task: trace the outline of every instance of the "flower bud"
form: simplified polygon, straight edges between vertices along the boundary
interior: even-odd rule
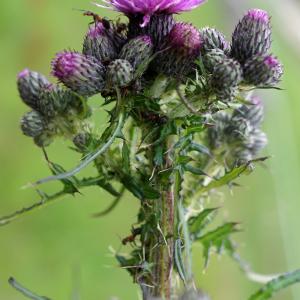
[[[142,35],[146,35],[150,36],[153,42],[155,49],[159,47],[172,29],[175,23],[175,21],[172,14],[154,14],[151,18],[148,24],[144,26],[140,26],[143,22],[144,17],[141,13],[136,15],[131,15],[129,18],[129,28],[128,37],[131,39]]]
[[[21,120],[21,129],[24,135],[31,137],[35,137],[43,133],[44,130],[46,126],[46,121],[42,115],[39,112],[35,111],[30,111],[23,116]]]
[[[118,52],[116,47],[112,40],[108,34],[108,29],[104,26],[102,22],[97,22],[96,24],[91,26],[85,38],[83,46],[83,54],[89,56],[93,56],[98,60],[102,62],[110,61],[116,59],[118,55]]]
[[[122,59],[118,59],[112,62],[111,62],[107,69],[106,82],[106,88],[109,90],[113,90],[118,87],[119,88],[125,87],[129,85],[129,84],[133,79],[133,68],[131,64],[126,60]]]
[[[86,150],[89,145],[90,145],[91,141],[91,134],[89,133],[83,132],[78,134],[73,138],[73,142],[74,144],[78,149],[78,150],[82,151]]]
[[[227,54],[230,50],[230,44],[226,41],[225,37],[222,33],[217,30],[213,28],[206,27],[200,30],[200,34],[203,40],[203,45],[202,50],[204,53],[211,50],[217,49],[221,50],[225,53]]]
[[[20,96],[24,103],[33,109],[37,109],[37,104],[39,100],[39,95],[42,89],[46,87],[51,84],[50,83],[46,77],[39,73],[26,69],[24,70],[18,74],[17,83]]]
[[[246,61],[244,68],[244,74],[245,82],[252,85],[257,86],[274,86],[278,84],[283,74],[283,67],[279,60],[275,56],[269,55],[263,56],[256,56]]]
[[[213,73],[214,69],[217,65],[222,64],[222,62],[228,58],[222,50],[218,49],[212,49],[214,50],[209,50],[202,58],[203,64],[207,72],[212,73]]]
[[[221,63],[215,66],[212,77],[211,82],[212,87],[218,98],[217,100],[226,102],[232,100],[236,96],[237,92],[237,85],[241,82],[242,78],[242,69],[240,64],[236,61],[232,59],[228,58]]]
[[[56,77],[66,86],[75,92],[83,96],[91,96],[96,94],[102,92],[105,84],[105,68],[100,61],[91,56],[84,55],[74,52],[66,52],[59,53],[53,61],[52,64],[52,74]]]
[[[254,128],[258,128],[261,124],[263,122],[264,114],[264,108],[261,101],[258,97],[253,97],[251,100],[251,104],[247,105],[243,105],[235,110],[233,113],[233,119],[237,118],[243,118],[249,121],[252,127]]]
[[[52,118],[58,115],[67,115],[71,109],[75,109],[79,114],[83,110],[81,97],[68,89],[63,88],[57,85],[51,85],[42,91],[40,95],[40,99],[39,104],[38,111],[48,118]]]
[[[131,40],[123,47],[119,56],[122,59],[129,61],[134,69],[136,70],[139,66],[143,64],[149,60],[153,52],[153,45],[150,37],[145,35],[144,36],[140,36],[135,38]]]
[[[162,51],[154,62],[157,71],[164,74],[168,76],[183,76],[191,72],[193,64],[196,59],[199,55],[202,44],[202,40],[199,31],[193,26],[189,24],[185,23],[176,23],[167,38],[166,42],[162,45],[161,50]]]
[[[267,12],[259,9],[251,9],[247,13],[239,23],[236,27],[232,39],[232,48],[231,55],[240,62],[243,63],[248,59],[256,55],[262,55],[268,52],[271,46],[271,29],[270,18]]]

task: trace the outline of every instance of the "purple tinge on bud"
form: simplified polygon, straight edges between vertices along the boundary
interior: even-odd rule
[[[263,56],[256,56],[246,61],[244,68],[244,74],[245,82],[252,85],[257,86],[273,86],[277,85],[280,81],[283,74],[283,67],[279,60],[275,56],[271,55],[267,55]]]
[[[262,55],[266,54],[269,50],[271,46],[271,29],[270,18],[267,12],[259,9],[250,9],[236,27],[232,39],[232,46],[231,55],[240,62],[243,63],[248,59],[256,55]]]
[[[89,29],[86,35],[83,46],[83,54],[95,57],[97,60],[105,62],[110,61],[118,57],[118,53],[117,48],[113,41],[109,32],[112,29],[106,29],[102,22],[98,22],[96,25],[92,25]]]
[[[102,92],[105,84],[105,68],[102,63],[93,57],[77,53],[78,52],[68,52],[66,51],[61,53],[57,54],[56,58],[52,61],[52,74],[56,77],[66,86],[75,92],[83,96],[91,96],[98,93]]]
[[[127,17],[129,17],[128,32],[128,37],[131,39],[142,35],[146,35],[150,36],[153,42],[155,49],[159,48],[166,37],[170,33],[175,23],[175,21],[172,14],[157,14],[153,15],[147,25],[141,27],[140,25],[143,21],[143,14],[138,14],[136,15],[131,15]]]
[[[167,38],[166,42],[161,46],[160,53],[154,63],[158,72],[162,73],[169,76],[180,76],[185,75],[192,71],[192,67],[195,60],[199,55],[201,48],[203,44],[202,39],[199,32],[195,27],[190,24],[184,23],[176,23]]]
[[[39,96],[42,90],[48,86],[50,85],[50,83],[45,76],[39,73],[32,71],[29,70],[29,69],[25,69],[19,73],[17,77],[17,83],[20,96],[24,103],[33,109],[37,109],[39,101]]]
[[[142,0],[144,1],[138,0],[111,0],[107,1],[102,1],[107,3],[114,8],[114,9],[127,15],[134,15],[139,14],[143,15],[143,22],[140,24],[142,27],[147,25],[154,14],[158,14],[162,13],[167,14],[175,14],[191,10],[204,3],[206,0]],[[100,3],[98,6],[103,7]]]
[[[268,25],[270,18],[267,12],[263,10],[259,9],[252,9],[247,12],[246,17],[250,18],[248,19],[254,19],[252,20],[262,22]]]

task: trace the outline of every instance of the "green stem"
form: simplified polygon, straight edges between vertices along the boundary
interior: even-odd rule
[[[36,294],[24,287],[13,278],[11,276],[8,281],[11,286],[24,295],[24,296],[33,300],[50,300],[50,298],[44,296],[40,296]]]
[[[154,277],[156,285],[154,293],[155,297],[161,297],[166,300],[170,300],[171,298],[173,282],[172,281],[172,273],[173,269],[174,255],[175,211],[175,202],[172,178],[169,178],[167,184],[159,184],[161,192],[161,197],[156,203],[156,212],[158,217],[159,217],[157,225],[157,235],[158,244],[154,250],[153,261],[155,268],[155,272]],[[164,165],[165,170],[172,167],[172,162],[167,153]],[[165,144],[167,150],[171,146],[172,138],[168,138]]]
[[[54,201],[59,199],[66,194],[64,190],[61,191],[48,197],[46,199],[42,199],[38,202],[33,204],[32,205],[21,209],[11,214],[0,218],[0,226],[3,226],[8,224],[25,215],[30,212],[32,212],[37,209],[43,206],[49,205],[49,204],[54,202]]]

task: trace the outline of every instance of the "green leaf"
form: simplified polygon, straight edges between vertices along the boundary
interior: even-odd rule
[[[206,146],[199,144],[195,143],[191,143],[191,145],[189,147],[189,151],[195,151],[200,153],[205,154],[209,156],[213,156],[212,155],[210,151]]]
[[[203,255],[205,259],[205,269],[208,265],[208,264],[210,256],[210,252],[212,248],[215,248],[220,255],[221,252],[228,240],[230,235],[232,234],[240,231],[237,227],[238,223],[236,223],[230,222],[232,223],[227,223],[222,226],[221,226],[214,230],[209,232],[195,240],[196,241],[200,241],[204,248],[203,251]]]
[[[141,200],[148,199],[156,199],[160,197],[160,193],[151,187],[149,184],[140,182],[133,177],[128,174],[123,174],[121,180],[121,181],[126,188],[135,196],[139,199]]]
[[[70,194],[74,194],[78,192],[79,192],[78,188],[78,181],[75,176],[68,177],[70,178],[59,180],[63,183],[65,192]],[[52,171],[53,175],[57,175],[61,174],[65,172],[65,169],[61,166],[59,164],[48,161],[50,170]]]
[[[159,145],[160,146],[155,147],[155,151],[154,162],[156,166],[161,166],[163,163],[163,147]]]
[[[177,164],[180,165],[185,165],[190,162],[193,161],[193,158],[189,156],[186,156],[182,155],[178,157],[177,160]]]
[[[119,195],[119,192],[103,177],[96,177],[94,178],[85,178],[79,182],[79,187],[100,186],[98,187],[100,187],[112,195],[116,197],[120,196]]]
[[[122,154],[123,162],[123,166],[125,170],[126,173],[130,173],[130,151],[127,145],[126,141],[123,141]]]
[[[274,294],[283,289],[289,287],[289,286],[294,284],[300,282],[300,269],[286,274],[285,274],[271,281],[250,297],[249,300],[263,300],[270,299]]]
[[[192,239],[196,239],[200,237],[202,233],[203,229],[205,229],[214,219],[216,217],[218,208],[211,208],[203,210],[198,216],[191,217],[189,220],[189,231]]]
[[[251,173],[252,170],[249,168],[249,164],[248,164],[237,167],[233,169],[227,173],[222,177],[213,181],[209,184],[206,186],[201,188],[200,192],[202,193],[207,192],[213,189],[219,188],[226,185],[230,184],[233,180],[237,179],[241,175],[246,172]]]
[[[209,175],[202,170],[202,169],[194,167],[190,165],[186,165],[185,164],[184,169],[187,171],[193,174],[202,176],[202,175],[210,177],[209,176]]]
[[[185,285],[186,283],[186,274],[182,257],[182,247],[183,247],[181,239],[177,239],[175,242],[174,249],[175,263],[176,269],[180,277],[184,283]]]

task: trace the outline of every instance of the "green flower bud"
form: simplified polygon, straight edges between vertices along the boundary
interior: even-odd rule
[[[222,33],[217,30],[213,28],[206,27],[200,30],[200,34],[202,38],[203,41],[202,52],[205,53],[208,51],[215,50],[220,50],[227,54],[228,54],[230,50],[230,46],[229,42],[227,42],[225,37]]]
[[[222,62],[228,58],[224,52],[222,50],[218,49],[211,49],[213,50],[209,50],[206,54],[204,54],[202,58],[203,64],[205,68],[209,73],[213,73],[214,69],[217,65],[222,64]]]
[[[42,115],[39,112],[35,111],[30,111],[23,116],[21,120],[21,129],[24,135],[31,137],[35,137],[40,135],[41,134],[42,134],[46,127],[46,121]]]
[[[240,64],[236,61],[232,59],[228,58],[226,59],[225,59],[219,64],[215,66],[212,78],[212,85],[215,89],[216,90],[222,90],[228,88],[237,86],[242,80],[242,69]]]
[[[106,88],[109,90],[114,90],[114,88],[118,87],[120,88],[128,86],[133,79],[133,68],[131,64],[126,60],[122,59],[118,59],[109,64],[109,65],[107,69],[106,80]]]
[[[140,36],[135,38],[131,40],[126,44],[123,47],[119,56],[122,59],[129,61],[134,69],[136,70],[139,66],[139,65],[143,64],[149,60],[153,52],[153,45],[150,37],[146,35],[142,36]]]
[[[83,105],[80,96],[68,89],[63,88],[57,85],[52,85],[42,91],[40,95],[40,99],[39,104],[38,111],[42,113],[45,117],[49,118],[53,118],[59,115],[68,115],[71,111],[75,110],[79,114],[83,109]]]

